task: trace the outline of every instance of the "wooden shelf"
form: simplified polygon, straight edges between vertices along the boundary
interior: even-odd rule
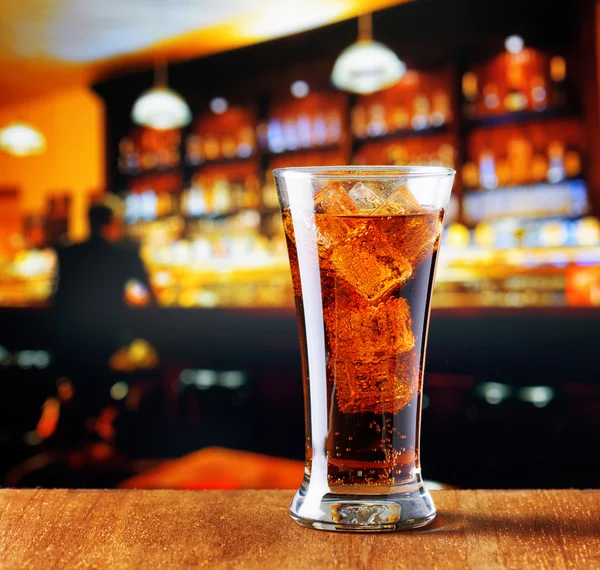
[[[377,136],[369,136],[362,138],[354,137],[352,142],[356,145],[364,144],[369,142],[390,141],[407,138],[435,136],[448,133],[450,129],[448,124],[437,127],[428,127],[420,130],[410,129],[404,129],[390,132]]]
[[[574,108],[549,108],[539,111],[531,111],[527,110],[488,116],[471,118],[465,118],[464,121],[465,130],[470,130],[475,128],[500,126],[514,124],[523,124],[543,120],[555,118],[579,118],[579,115]]]
[[[534,182],[522,184],[516,184],[501,186],[492,189],[478,188],[465,187],[463,191],[463,195],[488,193],[493,192],[501,192],[518,189],[529,189],[533,190],[537,188],[544,189],[561,186],[565,184],[586,184],[585,180],[580,176],[567,178],[560,181],[561,182],[552,183],[545,181]]]
[[[223,157],[216,159],[206,160],[197,164],[191,164],[186,161],[186,167],[196,170],[215,165],[221,165],[234,164],[241,163],[257,159],[257,155],[258,154],[254,153],[246,157],[235,156],[231,157]]]
[[[167,174],[175,172],[181,172],[182,166],[181,164],[175,166],[161,167],[156,167],[151,169],[141,170],[134,172],[125,172],[119,171],[120,175],[129,178],[140,176],[152,175],[159,174]]]
[[[341,150],[341,143],[331,143],[329,144],[319,145],[317,146],[303,147],[296,149],[287,149],[280,152],[276,152],[268,150],[264,150],[264,154],[270,157],[287,156],[303,154],[313,152],[321,152],[326,151]]]

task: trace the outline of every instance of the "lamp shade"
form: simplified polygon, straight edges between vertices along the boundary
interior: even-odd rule
[[[141,95],[136,101],[132,110],[132,120],[137,124],[160,130],[176,128],[180,128],[190,123],[192,118],[191,112],[185,100],[178,94],[174,91],[166,87],[154,87]]]
[[[46,139],[43,134],[27,123],[18,121],[11,123],[0,130],[0,150],[14,156],[23,157],[43,154],[46,149]]]
[[[331,78],[335,86],[346,91],[364,94],[371,93],[389,87],[397,82],[406,73],[406,65],[398,58],[394,52],[381,43],[368,39],[362,39],[347,47],[340,55],[335,62]]]

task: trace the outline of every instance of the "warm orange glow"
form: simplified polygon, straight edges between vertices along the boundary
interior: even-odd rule
[[[42,407],[42,414],[37,425],[36,432],[40,438],[49,438],[55,431],[57,427],[60,415],[60,402],[55,398],[48,398],[44,403]]]
[[[0,126],[20,117],[35,124],[46,136],[48,148],[44,155],[31,157],[14,157],[0,153],[0,186],[11,186],[19,191],[19,214],[23,216],[43,213],[48,197],[67,194],[72,196],[70,234],[71,239],[79,239],[86,235],[87,227],[85,213],[90,195],[104,187],[104,140],[103,111],[101,101],[88,89],[81,86],[40,98],[0,107]]]
[[[114,24],[110,17],[104,25],[98,18],[91,26],[89,22],[98,8],[94,2],[81,4],[77,15],[65,13],[66,8],[55,0],[44,3],[44,9],[32,14],[32,7],[18,0],[5,0],[2,5],[3,17],[15,37],[9,49],[0,49],[0,66],[2,73],[0,80],[0,102],[17,101],[24,96],[38,95],[66,86],[83,85],[109,77],[115,73],[138,68],[150,68],[157,55],[167,56],[172,61],[204,56],[253,44],[347,19],[399,4],[406,0],[320,0],[288,1],[280,5],[271,3],[253,5],[251,10],[240,5],[238,16],[217,24],[206,20],[206,15],[199,19],[199,29],[172,37],[166,37],[146,48],[127,53],[126,45],[118,55],[106,59],[87,62],[68,63],[49,52],[59,53],[68,52],[64,37],[58,33],[52,40],[48,40],[48,34],[34,33],[47,27],[51,38],[54,24],[79,16],[92,28],[96,44],[106,42],[112,31],[105,28]],[[26,37],[18,25],[23,22],[35,22],[33,32]],[[148,22],[138,18],[139,28],[133,27],[132,32],[148,33]],[[173,11],[178,9],[176,3],[165,3],[165,18],[169,17],[168,5]],[[136,14],[123,13],[123,22],[128,23]],[[72,62],[76,62],[82,55],[69,53]],[[160,26],[153,26],[157,30],[161,30]]]

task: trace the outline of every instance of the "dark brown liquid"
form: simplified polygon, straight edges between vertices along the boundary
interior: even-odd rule
[[[429,306],[442,213],[437,211],[423,214],[375,217],[316,215],[327,373],[327,436],[325,444],[327,459],[327,479],[330,484],[355,485],[388,485],[408,480],[419,466],[418,450],[421,386]],[[308,378],[306,339],[302,290],[311,285],[300,274],[290,212],[286,210],[284,217],[300,324],[304,377]],[[307,428],[307,468],[311,470],[311,431]],[[309,387],[306,383],[307,418],[310,418]]]

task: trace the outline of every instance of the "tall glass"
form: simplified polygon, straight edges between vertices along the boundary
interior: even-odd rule
[[[302,526],[337,531],[384,531],[423,526],[435,518],[435,506],[422,481],[419,460],[421,394],[431,297],[443,219],[455,173],[450,169],[438,167],[326,167],[318,168],[287,168],[274,170],[286,235],[300,332],[304,385],[306,432],[305,477],[291,505],[291,517]]]

